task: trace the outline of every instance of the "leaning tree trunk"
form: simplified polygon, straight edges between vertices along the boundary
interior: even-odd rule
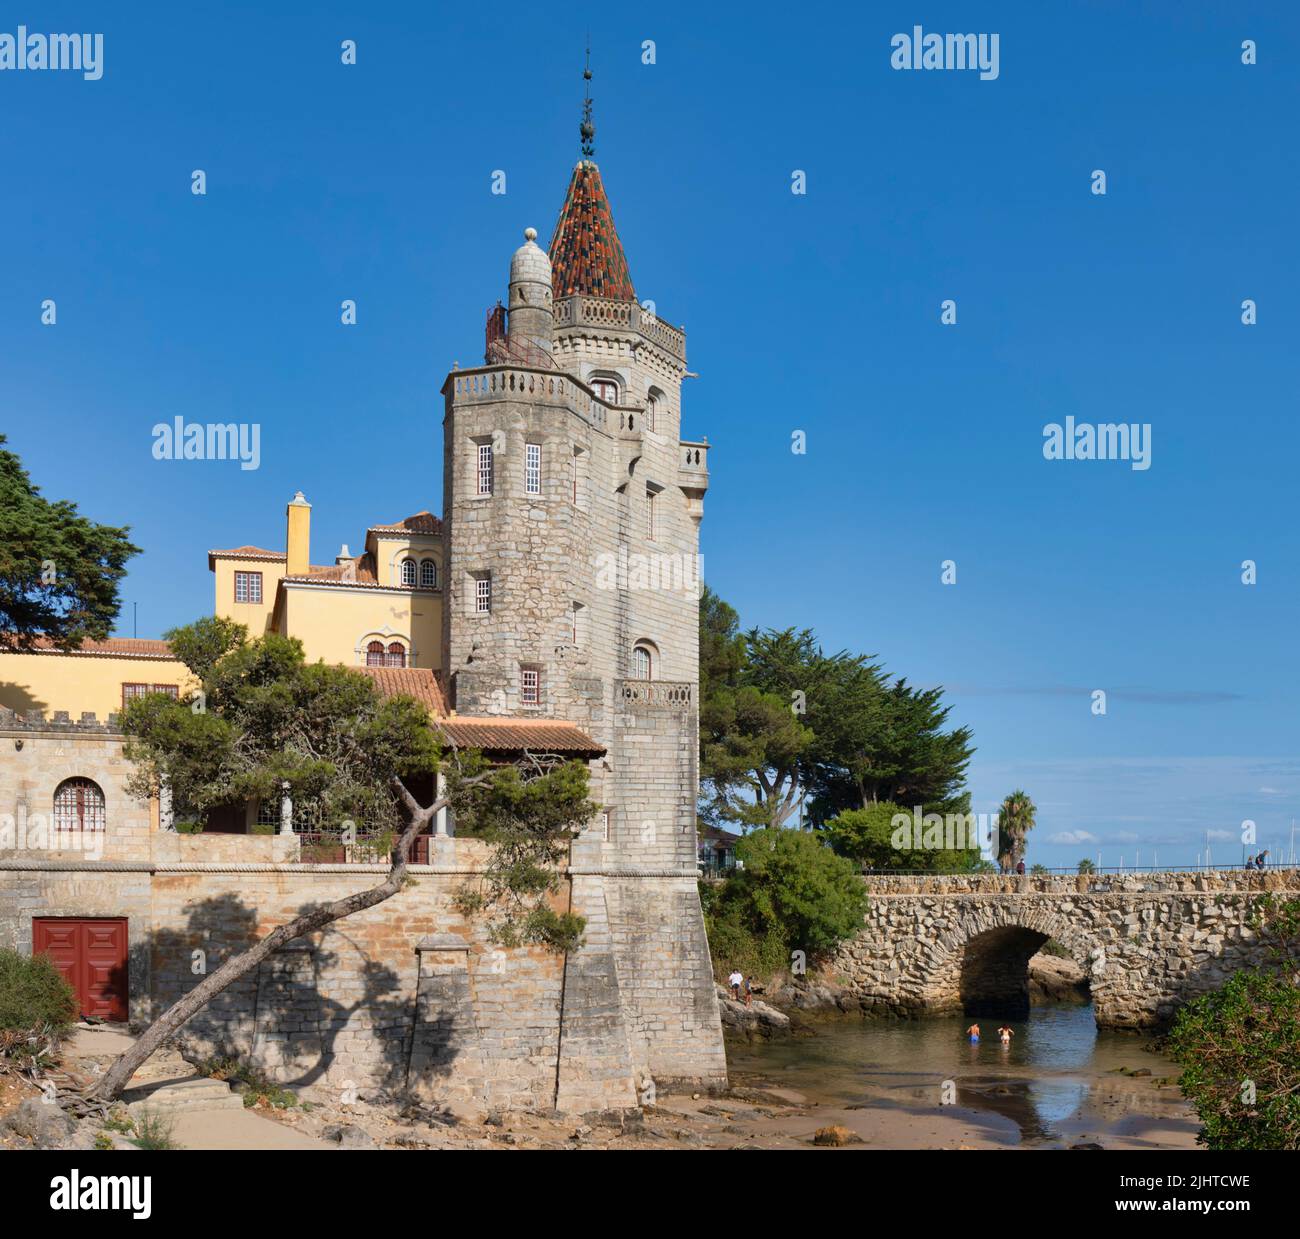
[[[157,1018],[128,1051],[124,1052],[85,1095],[86,1100],[107,1104],[118,1098],[135,1072],[180,1028],[215,997],[288,942],[385,901],[401,891],[407,871],[410,847],[419,832],[450,800],[446,797],[438,799],[428,808],[422,808],[398,780],[395,789],[408,817],[408,823],[393,847],[390,870],[382,882],[373,887],[320,906],[276,928],[245,951],[228,960]]]

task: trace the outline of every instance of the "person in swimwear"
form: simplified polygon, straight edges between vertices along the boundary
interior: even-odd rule
[[[976,1022],[966,1030],[972,1043],[980,1041],[980,1030],[979,1026]]]
[[[1009,1026],[1005,1025],[999,1027],[998,1031],[1001,1044],[1009,1046],[1014,1032]]]

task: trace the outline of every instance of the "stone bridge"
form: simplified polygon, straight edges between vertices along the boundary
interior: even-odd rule
[[[1260,873],[1208,871],[1141,875],[953,875],[865,877],[871,901],[862,931],[839,948],[830,968],[861,1002],[864,1011],[909,1016],[959,1013],[1014,1017],[1028,1013],[1027,962],[1051,938],[1083,968],[1090,984],[1098,1026],[1114,1028],[1152,1028],[1165,1026],[1178,1006],[1200,993],[1218,988],[1235,970],[1263,962],[1264,952],[1249,924],[1252,906],[1265,891],[1283,897],[1300,897],[1300,869],[1278,869]]]

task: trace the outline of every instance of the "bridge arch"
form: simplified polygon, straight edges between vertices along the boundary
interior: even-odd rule
[[[1101,958],[1101,948],[1071,920],[1042,900],[979,899],[958,904],[929,950],[915,955],[918,1004],[928,1012],[958,1012],[975,1016],[1025,1018],[1029,1011],[1028,962],[1050,938],[1060,943],[1093,985],[1096,964]]]

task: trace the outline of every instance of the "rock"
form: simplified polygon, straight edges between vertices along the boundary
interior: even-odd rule
[[[1030,958],[1028,970],[1030,1002],[1034,1004],[1052,1002],[1085,1003],[1091,999],[1087,980],[1083,969],[1071,959],[1040,953]]]
[[[378,1147],[372,1136],[363,1128],[351,1124],[335,1125],[326,1126],[320,1134],[323,1139],[337,1141],[341,1149],[364,1150],[372,1150]]]
[[[755,1000],[748,1006],[731,998],[723,986],[718,986],[719,1006],[723,1026],[743,1032],[750,1036],[756,1034],[766,1037],[791,1031],[791,1021],[789,1016],[761,1001]]]
[[[861,1138],[847,1128],[840,1125],[833,1125],[819,1129],[814,1133],[813,1140],[814,1145],[825,1147],[841,1147],[851,1144],[863,1142]]]
[[[38,1149],[53,1149],[72,1136],[76,1124],[57,1104],[49,1103],[37,1098],[29,1098],[21,1103],[4,1121],[5,1126],[16,1135],[29,1141]]]

